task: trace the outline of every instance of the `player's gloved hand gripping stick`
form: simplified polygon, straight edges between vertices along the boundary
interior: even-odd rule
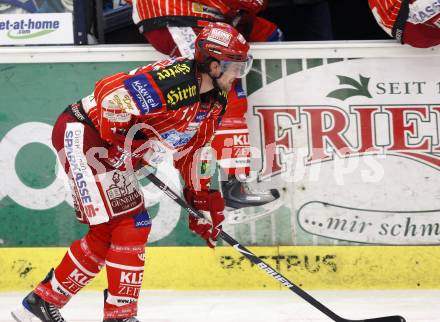
[[[242,245],[228,234],[221,230],[219,237],[247,258],[258,267],[280,283],[285,286],[305,300],[334,321],[339,322],[405,322],[406,320],[400,316],[390,316],[368,319],[356,320],[346,319],[341,317],[296,285],[263,261],[248,249]],[[173,191],[158,178],[153,173],[149,172],[146,168],[142,168],[140,173],[144,175],[155,185],[182,207],[188,211],[189,215],[200,218],[204,218],[204,216]]]

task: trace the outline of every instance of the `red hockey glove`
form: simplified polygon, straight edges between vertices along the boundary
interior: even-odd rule
[[[211,192],[203,191],[197,192],[186,187],[184,189],[184,195],[187,202],[194,207],[202,212],[205,216],[205,218],[201,218],[190,215],[189,218],[189,229],[200,236],[205,240],[210,248],[215,248],[218,237],[222,230],[222,225],[221,225],[225,218],[223,213],[224,209],[224,200],[219,191],[209,191]],[[210,216],[210,219],[206,218],[208,212]]]

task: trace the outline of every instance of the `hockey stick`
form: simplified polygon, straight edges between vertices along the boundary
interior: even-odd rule
[[[389,316],[369,319],[355,320],[346,319],[341,317],[296,285],[263,261],[253,253],[233,238],[228,234],[223,231],[220,234],[220,238],[230,245],[257,266],[280,283],[298,295],[334,321],[339,322],[405,322],[406,320],[400,316]],[[204,218],[204,216],[197,210],[191,206],[151,172],[147,172],[144,167],[140,172],[145,175],[150,181],[189,213],[191,215]]]

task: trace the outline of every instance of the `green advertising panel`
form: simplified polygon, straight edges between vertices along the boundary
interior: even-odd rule
[[[52,192],[17,197],[22,189],[30,188],[40,192],[52,184],[56,177],[56,156],[49,147],[50,141],[43,143],[33,142],[32,132],[40,129],[50,133],[50,128],[44,125],[52,126],[59,115],[68,105],[91,93],[96,81],[104,76],[121,71],[127,71],[143,64],[134,62],[124,63],[114,63],[28,64],[0,65],[0,84],[2,100],[0,111],[0,136],[3,144],[15,147],[15,158],[2,147],[0,152],[3,168],[7,162],[14,167],[15,173],[11,175],[19,179],[19,185],[5,184],[12,173],[3,173],[0,194],[0,246],[45,246],[68,245],[75,239],[80,238],[88,227],[77,223],[71,206],[61,198],[53,195]],[[164,245],[173,245],[179,242],[190,244],[199,244],[199,240],[187,232],[186,225],[183,221],[177,225],[172,233],[158,243]],[[150,208],[151,215],[157,212],[158,206]],[[26,203],[22,202],[23,197],[27,199]],[[58,194],[64,196],[64,190]]]
[[[2,169],[0,189],[0,247],[33,246],[64,246],[81,237],[88,227],[77,223],[69,198],[67,183],[63,181],[64,173],[59,169],[54,151],[51,147],[50,135],[52,127],[56,119],[66,106],[90,94],[96,81],[105,76],[122,71],[128,71],[147,62],[109,62],[107,63],[53,63],[25,64],[0,64],[0,89],[2,98],[0,112],[0,165]],[[203,241],[188,231],[186,214],[162,195],[158,204],[155,200],[147,200],[154,225],[150,239],[150,245],[203,245]],[[290,230],[281,228],[290,226],[290,211],[286,208],[280,208],[277,218],[266,217],[252,224],[225,225],[225,229],[246,243],[270,245],[280,243],[291,244]],[[261,78],[258,74],[254,83],[254,90],[261,86]],[[145,186],[150,185],[145,178],[140,181]],[[250,232],[255,229],[259,232],[257,237]],[[274,77],[281,77],[280,73],[274,71]],[[279,69],[280,60],[277,67],[273,62],[274,70]],[[279,228],[274,236],[274,225]],[[160,212],[162,218],[154,218]]]

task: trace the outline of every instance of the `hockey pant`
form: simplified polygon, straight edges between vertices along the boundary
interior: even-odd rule
[[[106,144],[93,127],[80,122],[68,112],[63,112],[55,123],[52,135],[52,142],[58,152],[58,156],[68,176],[72,192],[77,217],[81,222],[89,224],[89,230],[85,237],[72,243],[66,254],[49,281],[42,281],[34,291],[45,300],[61,308],[67,303],[69,299],[92,280],[104,265],[107,269],[108,291],[104,309],[104,319],[111,318],[128,317],[136,315],[138,297],[142,281],[144,266],[144,248],[148,238],[151,222],[148,214],[144,207],[144,199],[133,173],[113,170],[100,159],[106,151]]]
[[[95,225],[107,222],[114,218],[132,215],[140,213],[144,207],[144,198],[137,179],[133,171],[121,171],[113,169],[103,159],[108,155],[107,151],[108,145],[100,136],[96,129],[84,123],[80,122],[68,112],[63,112],[54,125],[52,136],[52,143],[58,153],[58,157],[68,177],[77,218],[80,222]]]

